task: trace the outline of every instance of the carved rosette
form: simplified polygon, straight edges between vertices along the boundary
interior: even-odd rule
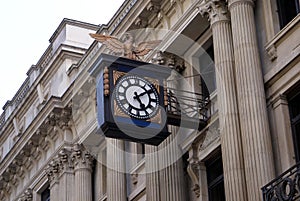
[[[203,0],[198,7],[199,11],[202,16],[207,16],[212,26],[217,22],[221,22],[224,21],[229,22],[230,20],[230,18],[228,8],[225,1],[223,0]]]
[[[87,169],[91,171],[92,171],[93,161],[94,158],[93,157],[88,151],[84,149],[82,145],[76,144],[73,148],[72,150],[71,159],[74,165],[74,167],[75,171],[79,169]]]

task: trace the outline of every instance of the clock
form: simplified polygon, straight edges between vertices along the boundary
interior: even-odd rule
[[[170,68],[153,64],[105,54],[101,53],[92,64],[89,71],[96,81],[97,111],[98,128],[96,133],[112,138],[132,141],[146,144],[157,145],[159,144],[170,135],[167,125],[167,116],[165,102],[166,94],[164,88],[166,79],[170,76],[171,72]]]
[[[132,118],[144,120],[149,119],[153,117],[157,114],[159,107],[159,98],[157,90],[148,80],[142,77],[134,75],[125,75],[119,79],[116,85],[115,90],[115,99],[117,104],[125,114],[129,115]]]

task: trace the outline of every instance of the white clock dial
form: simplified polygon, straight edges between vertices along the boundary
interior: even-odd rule
[[[132,117],[139,119],[147,119],[153,117],[157,113],[159,106],[159,99],[157,91],[155,87],[147,80],[143,78],[136,76],[132,75],[128,75],[121,78],[118,82],[116,86],[115,93],[115,97],[118,105],[122,110],[126,114]]]

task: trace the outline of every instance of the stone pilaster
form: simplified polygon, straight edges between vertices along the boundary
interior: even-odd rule
[[[48,178],[50,185],[50,200],[59,200],[59,167],[59,163],[57,159],[58,158],[56,158],[52,160],[48,166],[46,171],[47,173]]]
[[[231,16],[232,30],[235,59],[235,64],[237,83],[238,102],[241,126],[244,157],[245,173],[247,182],[248,200],[251,201],[257,201],[262,200],[260,188],[265,184],[274,178],[274,169],[272,151],[270,132],[269,127],[266,108],[266,103],[263,78],[258,49],[254,15],[254,0],[229,0],[228,4]]]
[[[194,140],[189,151],[189,160],[188,158],[189,164],[187,170],[188,173],[192,182],[192,189],[191,189],[194,193],[196,200],[203,201],[208,201],[208,190],[207,179],[206,168],[204,162],[200,162],[199,155],[199,151],[202,146],[207,134],[207,130],[203,132],[199,133],[197,137]]]
[[[107,171],[107,201],[126,201],[127,199],[126,185],[125,170],[125,160],[124,141],[115,139],[107,139],[107,164],[108,162]]]
[[[146,145],[145,146],[145,159],[146,179],[146,191],[147,201],[155,201],[160,200],[160,193],[159,174],[158,154],[158,149],[156,146]]]
[[[72,159],[74,165],[74,169],[75,179],[74,177],[75,185],[75,189],[74,198],[77,200],[88,201],[92,201],[92,177],[91,173],[92,173],[93,158],[90,154],[90,153],[85,150],[84,149],[81,145],[76,144],[73,148]]]
[[[236,87],[234,67],[234,61],[233,44],[229,13],[225,1],[219,0],[209,1],[211,0],[204,0],[199,7],[200,13],[205,16],[208,16],[210,21],[213,35],[216,74],[217,92],[218,92],[220,132],[223,164],[225,190],[226,200],[234,201],[246,201],[247,199],[243,158],[243,154],[241,138],[241,133],[238,109]]]
[[[280,174],[285,171],[292,166],[295,162],[295,157],[294,159],[295,154],[293,148],[292,150],[293,144],[292,131],[291,127],[291,123],[287,98],[283,95],[279,95],[272,103],[272,110],[274,119],[273,124],[273,131],[274,135],[273,142],[273,146],[275,155],[276,167],[277,173]]]
[[[59,164],[60,172],[59,181],[60,201],[73,201],[74,199],[74,173],[74,168],[71,159],[71,153],[70,151],[66,149],[62,149],[59,153],[58,155],[59,159]]]

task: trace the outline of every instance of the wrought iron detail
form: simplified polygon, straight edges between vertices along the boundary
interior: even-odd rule
[[[180,90],[172,88],[167,88],[166,91],[167,95],[166,108],[168,119],[169,124],[178,126],[184,121],[185,125],[193,124],[199,122],[199,130],[203,129],[207,122],[208,118],[208,111],[209,99],[204,97],[202,94],[190,91]]]
[[[297,164],[286,171],[279,176],[263,187],[262,186],[263,200],[266,201],[293,201],[300,200],[300,163],[297,163]]]

